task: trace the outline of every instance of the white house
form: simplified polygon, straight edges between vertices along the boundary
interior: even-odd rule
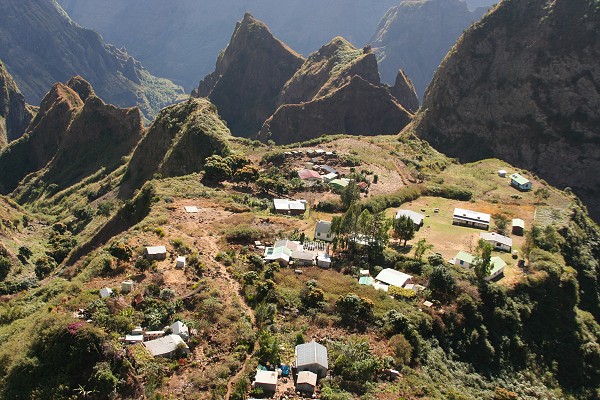
[[[512,239],[506,236],[504,236],[494,232],[484,232],[480,233],[480,238],[487,242],[493,244],[494,248],[498,250],[510,252],[512,248]]]
[[[157,339],[144,342],[143,344],[154,357],[162,357],[171,358],[176,355],[179,350],[184,354],[189,353],[189,349],[187,345],[180,336],[175,334],[171,334]]]
[[[525,225],[525,221],[521,219],[513,219],[512,222],[512,234],[518,235],[521,236],[524,234]]]
[[[407,274],[390,268],[386,268],[381,271],[375,278],[374,288],[378,289],[383,290],[387,292],[390,286],[402,287],[408,282],[412,279],[412,276]]]
[[[147,259],[152,260],[165,260],[167,255],[167,251],[165,246],[150,246],[145,248]]]
[[[297,374],[296,389],[298,391],[310,395],[314,393],[316,387],[318,375],[314,373],[309,371],[302,371]]]
[[[317,266],[327,269],[330,268],[331,264],[331,259],[329,255],[325,253],[319,253],[317,257]]]
[[[474,261],[475,257],[469,253],[461,251],[455,256],[454,260],[454,264],[465,268],[470,268]]]
[[[325,182],[329,182],[333,180],[338,178],[339,175],[337,173],[333,172],[332,173],[328,173],[324,175],[322,177]]]
[[[187,325],[182,322],[178,320],[170,326],[172,333],[178,335],[186,342],[189,338],[189,329]]]
[[[499,257],[491,257],[490,262],[490,270],[489,275],[485,279],[489,281],[497,277],[502,274],[504,270],[507,265],[507,263]]]
[[[134,282],[131,280],[126,280],[121,283],[121,293],[123,293],[123,294],[131,292],[133,290]]]
[[[411,210],[399,210],[396,214],[396,219],[398,219],[403,216],[408,218],[413,221],[413,225],[414,224],[416,229],[419,229],[422,225],[423,227],[423,222],[425,217],[424,215]]]
[[[315,234],[314,236],[315,240],[321,240],[329,242],[333,241],[335,236],[331,232],[331,222],[327,221],[319,220],[316,225],[315,230]]]
[[[521,175],[517,173],[515,173],[510,176],[511,181],[511,185],[521,191],[527,191],[531,190],[532,186],[532,183],[527,179]]]
[[[144,339],[144,338],[143,334],[135,334],[137,335],[131,334],[129,334],[125,336],[124,341],[129,344],[142,343]]]
[[[487,230],[489,228],[491,216],[489,214],[472,211],[458,208],[455,208],[453,216],[453,225],[459,225]]]
[[[111,288],[106,287],[101,289],[100,289],[99,293],[101,298],[103,299],[109,297],[110,297],[113,292]]]
[[[282,265],[287,266],[289,263],[293,251],[284,246],[280,246],[278,247],[266,247],[263,258],[266,262],[270,262],[275,261]]]
[[[327,375],[328,367],[328,361],[327,348],[319,343],[313,342],[296,345],[295,352],[296,359],[295,364],[298,372],[309,371],[321,378],[325,377]]]
[[[251,385],[255,388],[260,388],[266,392],[275,392],[277,389],[277,381],[278,375],[276,371],[271,371],[257,370],[254,381]]]
[[[302,215],[306,210],[306,200],[294,200],[278,199],[274,199],[274,204],[275,212],[280,214],[295,215]]]
[[[185,268],[186,264],[186,257],[184,256],[178,256],[176,260],[176,268],[181,269]]]

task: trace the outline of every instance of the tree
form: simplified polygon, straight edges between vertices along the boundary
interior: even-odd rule
[[[241,182],[247,184],[254,182],[258,179],[259,175],[258,168],[252,165],[245,165],[240,169],[236,170],[234,174],[234,181]]]
[[[360,198],[360,189],[357,184],[353,180],[341,191],[340,196],[341,202],[345,209],[348,209],[352,205],[357,202]]]
[[[543,187],[540,188],[534,191],[534,195],[536,199],[537,202],[540,203],[544,200],[546,200],[550,197],[550,193],[547,188]]]
[[[452,295],[456,292],[456,282],[454,277],[445,266],[442,265],[434,267],[429,277],[429,283],[428,287],[434,295],[446,298],[447,296]]]
[[[3,256],[0,256],[0,280],[4,280],[8,275],[12,267],[12,264],[8,258]]]
[[[113,242],[109,248],[109,253],[114,257],[122,261],[129,261],[133,256],[133,251],[130,246],[125,243],[121,242]]]
[[[389,344],[394,353],[394,361],[397,368],[410,364],[412,357],[413,348],[406,338],[401,334],[396,334],[389,339]]]
[[[415,256],[419,261],[422,260],[424,253],[433,248],[433,245],[427,242],[425,238],[421,238],[417,243],[415,247]]]
[[[508,226],[509,221],[507,217],[503,214],[494,214],[493,217],[497,229],[495,230],[499,233],[503,235],[506,235],[506,231]]]
[[[334,374],[340,377],[345,381],[359,384],[363,384],[373,380],[377,371],[381,368],[382,364],[378,357],[371,352],[368,341],[355,337],[351,337],[345,341],[336,341],[330,344],[329,348],[333,364],[332,369]]]
[[[408,217],[403,215],[393,220],[393,228],[394,232],[399,239],[404,241],[404,246],[406,246],[408,240],[411,240],[415,235],[415,229],[413,221]]]
[[[36,276],[40,279],[44,278],[50,274],[56,267],[56,263],[53,258],[46,256],[41,256],[35,263],[35,272]]]
[[[214,155],[206,158],[204,169],[205,173],[204,178],[210,181],[221,182],[227,180],[231,178],[233,172],[227,160],[218,155]]]
[[[478,253],[473,263],[473,267],[478,280],[482,283],[489,274],[491,266],[490,259],[491,261],[491,254],[493,250],[493,245],[490,243],[482,239],[480,239],[478,243],[477,252]]]
[[[300,299],[304,307],[308,309],[315,308],[322,308],[325,301],[325,296],[323,290],[319,288],[317,288],[315,283],[312,283],[315,281],[308,281],[305,287],[301,290],[300,295]]]
[[[374,304],[370,299],[363,298],[353,293],[350,293],[338,298],[335,305],[337,313],[339,314],[344,325],[356,327],[357,326],[363,326],[372,321],[374,316],[373,314]]]
[[[275,365],[279,363],[279,344],[275,336],[271,335],[267,330],[262,330],[259,334],[258,339],[258,343],[259,347],[256,355],[258,359],[261,364],[271,363]]]

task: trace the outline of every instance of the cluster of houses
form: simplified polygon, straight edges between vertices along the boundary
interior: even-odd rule
[[[190,330],[186,324],[178,320],[168,327],[166,327],[162,330],[152,331],[145,330],[140,327],[136,327],[131,333],[119,339],[127,344],[133,344],[142,343],[145,348],[155,357],[173,358],[174,357],[189,354],[189,348],[186,342],[190,339]]]
[[[328,372],[328,355],[326,347],[314,341],[295,346],[295,360],[291,369],[287,366],[282,366],[274,371],[261,369],[257,370],[254,380],[252,384],[253,388],[260,388],[266,393],[274,393],[277,391],[278,381],[280,377],[288,377],[291,373],[295,383],[296,391],[306,395],[312,396],[316,388],[318,379],[326,377]]]

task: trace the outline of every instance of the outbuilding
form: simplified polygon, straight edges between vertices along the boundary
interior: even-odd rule
[[[165,246],[150,246],[145,249],[146,254],[146,258],[150,260],[165,260],[167,256],[167,251]]]
[[[172,358],[176,356],[184,355],[189,353],[189,348],[182,338],[179,335],[171,334],[163,337],[145,342],[143,344],[154,357],[159,357]]]
[[[484,233],[480,233],[480,239],[481,239],[493,245],[496,250],[499,250],[509,252],[512,250],[512,239],[506,236],[499,234],[495,232],[486,232]]]
[[[425,215],[416,212],[411,210],[399,210],[396,214],[396,219],[399,219],[401,217],[406,217],[410,219],[413,223],[416,230],[423,226]]]
[[[298,372],[309,371],[315,374],[320,378],[326,377],[328,369],[328,356],[326,347],[314,341],[313,342],[296,345],[295,352],[296,359],[295,364]]]
[[[296,384],[296,388],[299,392],[313,396],[312,395],[315,390],[318,376],[314,373],[309,371],[302,371],[298,373]]]
[[[186,257],[184,256],[178,256],[176,260],[176,268],[181,269],[185,268],[186,266]]]
[[[486,230],[489,228],[491,216],[489,214],[472,211],[459,208],[455,208],[453,216],[453,225],[458,225],[477,228]]]
[[[485,278],[485,280],[491,280],[501,275],[507,265],[507,263],[499,257],[495,256],[496,257],[491,257],[490,262],[490,271],[488,277]]]
[[[132,280],[126,280],[121,283],[121,293],[126,294],[126,293],[130,293],[133,289],[134,283]]]
[[[274,199],[274,206],[275,212],[279,214],[296,215],[302,215],[306,210],[306,200],[294,200],[278,199]]]
[[[319,220],[316,225],[315,230],[315,234],[314,236],[315,240],[321,240],[329,242],[333,241],[334,236],[331,232],[331,222],[327,221]]]
[[[525,222],[521,219],[513,219],[512,222],[512,234],[522,236],[524,235]]]
[[[374,288],[378,289],[383,290],[387,292],[390,286],[402,287],[412,279],[412,276],[407,274],[390,268],[386,268],[381,271],[375,278]]]
[[[473,263],[475,258],[472,254],[462,251],[461,251],[455,256],[454,260],[454,264],[465,268],[469,268],[471,267]]]
[[[277,381],[278,375],[276,371],[271,371],[257,370],[254,381],[252,384],[253,388],[259,388],[266,392],[272,393],[276,392],[277,388]]]
[[[327,269],[330,268],[331,264],[331,258],[328,254],[324,253],[319,253],[317,257],[317,266]]]
[[[510,176],[511,181],[511,185],[521,191],[527,191],[531,190],[532,186],[532,183],[527,179],[521,175],[517,173],[515,173]]]

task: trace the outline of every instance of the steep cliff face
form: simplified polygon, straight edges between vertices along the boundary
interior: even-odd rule
[[[94,95],[91,86],[80,78],[73,78],[67,85],[60,83],[56,84],[44,99],[38,113],[24,136],[10,144],[0,155],[0,183],[3,193],[9,193],[17,189],[14,196],[20,201],[25,202],[31,200],[45,192],[55,192],[68,187],[101,170],[108,174],[121,164],[123,156],[129,155],[143,132],[142,117],[138,109],[122,109],[106,104]]]
[[[256,135],[265,119],[275,111],[277,97],[283,86],[300,67],[303,61],[302,57],[274,37],[266,26],[247,13],[241,22],[237,24],[229,44],[217,60],[215,71],[203,79],[195,93],[197,97],[207,97],[217,106],[219,113],[228,125],[234,135],[247,137]]]
[[[310,101],[318,97],[325,96],[346,83],[355,75],[359,75],[369,82],[376,84],[380,84],[377,62],[373,54],[356,48],[342,37],[336,37],[327,44],[309,56],[292,78],[286,83],[279,96],[278,105],[287,104],[294,104]]]
[[[397,75],[394,86],[389,89],[391,93],[398,101],[401,104],[409,111],[413,113],[416,112],[419,107],[419,102],[417,94],[414,86],[412,82],[404,72],[404,71],[400,69]]]
[[[174,1],[154,0],[57,0],[73,19],[82,25],[100,33],[107,42],[125,46],[129,52],[153,72],[170,79],[190,91],[198,85],[198,80],[214,70],[214,61],[231,38],[231,29],[245,12],[250,12],[258,19],[265,22],[276,36],[300,53],[306,55],[314,51],[335,36],[342,36],[358,46],[362,46],[368,42],[381,18],[388,9],[397,4],[399,0],[259,0],[180,0]]]
[[[410,77],[419,96],[421,97],[443,58],[465,29],[482,16],[484,9],[479,9],[473,12],[469,11],[465,2],[458,0],[403,0],[400,4],[390,9],[382,19],[375,34],[371,40],[372,45],[376,52],[379,62],[381,77],[384,82],[393,83],[400,67]]]
[[[24,132],[32,118],[34,113],[33,109],[25,103],[24,97],[20,92],[12,77],[5,68],[4,64],[0,60],[0,149],[6,146],[10,142],[20,137]]]
[[[481,21],[465,33],[444,61],[427,91],[420,116],[415,120],[414,131],[445,153],[467,161],[493,156],[504,159],[520,167],[532,170],[557,187],[571,187],[585,201],[596,220],[600,217],[600,177],[595,172],[600,170],[600,65],[600,4],[593,0],[505,0]]]
[[[147,180],[151,179],[156,172],[164,177],[184,175],[201,171],[208,156],[215,154],[224,155],[229,152],[228,139],[231,135],[228,129],[220,118],[214,105],[205,99],[197,99],[191,98],[187,101],[167,108],[161,111],[133,153],[124,181],[122,192],[127,194],[133,189],[140,187]]]
[[[315,138],[325,134],[338,134],[342,133],[360,135],[393,134],[398,132],[410,122],[412,115],[402,107],[390,93],[387,87],[374,85],[355,74],[349,82],[326,96],[317,98],[311,102],[300,104],[287,104],[280,107],[271,118],[264,123],[259,136],[261,140],[271,139],[280,144],[287,144]]]
[[[101,97],[112,103],[125,107],[138,105],[147,117],[151,117],[161,108],[174,102],[183,92],[182,88],[175,85],[170,81],[153,76],[123,50],[106,44],[97,33],[80,27],[72,21],[54,0],[5,0],[0,3],[0,54],[28,102],[37,105],[54,82],[63,82],[75,75],[81,75],[93,85]]]

